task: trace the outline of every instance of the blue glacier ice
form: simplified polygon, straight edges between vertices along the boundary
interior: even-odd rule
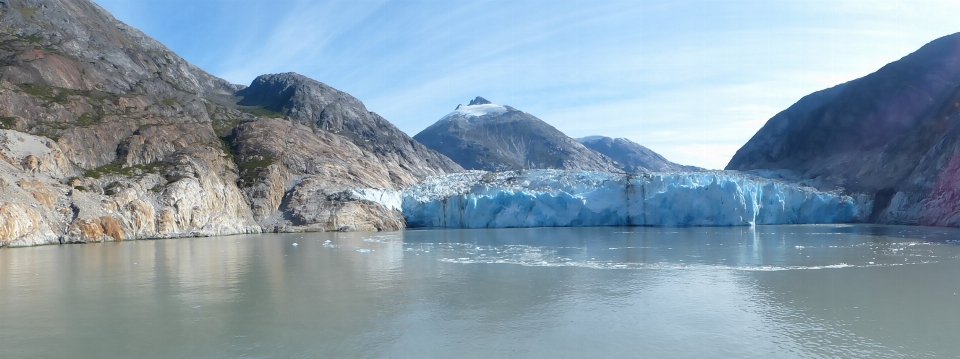
[[[617,174],[594,172],[572,172],[556,170],[527,170],[523,171],[491,172],[474,171],[433,177],[391,196],[391,207],[396,207],[397,200],[409,227],[485,228],[559,226],[731,226],[763,224],[839,223],[864,221],[870,206],[866,197],[851,197],[836,191],[820,191],[813,188],[732,171],[673,173]]]

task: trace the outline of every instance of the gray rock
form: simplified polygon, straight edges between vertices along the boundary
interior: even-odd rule
[[[298,122],[319,130],[345,137],[358,146],[393,164],[404,170],[391,175],[397,184],[411,184],[408,179],[403,179],[406,172],[420,179],[437,174],[454,171],[462,171],[461,167],[446,157],[415,141],[381,116],[367,110],[362,102],[350,95],[319,82],[295,73],[264,75],[257,77],[249,87],[237,92],[243,98],[237,104],[247,106],[259,106],[282,114]]]
[[[493,103],[483,97],[477,96],[476,98],[470,101],[468,105],[471,106],[476,105],[491,104]]]
[[[250,200],[255,218],[268,231],[340,230],[392,230],[404,228],[405,223],[399,211],[386,208],[377,203],[342,195],[346,191],[359,188],[391,190],[401,189],[433,175],[461,171],[461,167],[445,156],[423,146],[377,114],[370,111],[356,98],[319,82],[295,73],[258,76],[250,86],[237,92],[240,97],[239,105],[261,108],[282,115],[286,119],[265,119],[244,124],[235,129],[231,141],[241,168],[241,185]]]

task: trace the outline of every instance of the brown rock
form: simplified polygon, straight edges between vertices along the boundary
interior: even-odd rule
[[[123,232],[121,228],[120,223],[114,218],[105,216],[100,218],[100,225],[102,228],[102,233],[117,240],[123,240]]]
[[[129,226],[135,233],[151,234],[156,233],[157,226],[153,207],[141,200],[137,199],[130,202],[125,206],[125,209],[129,214],[130,221]]]
[[[0,227],[0,246],[8,244],[39,230],[42,219],[38,213],[30,208],[18,204],[0,203],[0,223],[4,223]]]
[[[79,234],[79,242],[102,242],[103,240],[104,232],[99,219],[80,219],[75,221],[73,227]]]
[[[18,186],[28,191],[35,200],[49,209],[53,209],[55,204],[57,195],[54,190],[48,187],[48,185],[38,180],[30,180],[22,179],[17,182]]]
[[[160,213],[159,217],[157,221],[157,225],[156,232],[161,233],[174,233],[178,232],[175,218],[173,209],[169,208],[164,208]]]

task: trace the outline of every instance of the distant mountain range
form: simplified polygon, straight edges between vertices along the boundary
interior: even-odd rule
[[[600,171],[618,171],[616,167],[609,158],[587,148],[537,117],[509,106],[496,105],[478,96],[467,105],[458,105],[455,110],[413,137],[427,147],[446,155],[466,169],[497,171],[537,168]]]
[[[557,169],[617,172],[677,171],[700,170],[695,167],[679,165],[668,161],[658,154],[629,140],[592,137],[585,141],[571,138],[547,123],[532,115],[509,106],[497,105],[481,97],[477,97],[465,105],[458,105],[455,110],[413,137],[428,147],[446,155],[466,169],[497,171],[528,169]]]

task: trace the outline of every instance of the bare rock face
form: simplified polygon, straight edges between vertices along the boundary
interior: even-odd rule
[[[0,246],[12,246],[248,233],[264,231],[351,230],[382,230],[403,228],[405,223],[397,210],[353,194],[355,189],[391,190],[409,185],[429,176],[462,169],[456,163],[416,142],[349,95],[297,74],[263,75],[249,89],[226,82],[195,67],[143,33],[120,22],[90,0],[2,0],[0,8],[0,100]]]
[[[0,130],[0,160],[14,168],[31,175],[36,175],[44,173],[57,177],[62,177],[78,174],[77,170],[70,162],[57,143],[51,139],[30,135],[8,130]]]
[[[423,146],[378,115],[367,110],[360,100],[324,84],[294,73],[258,76],[249,87],[237,92],[243,98],[237,104],[244,106],[254,106],[283,115],[285,119],[262,120],[243,124],[235,129],[231,140],[241,171],[241,185],[250,200],[256,219],[268,231],[339,230],[389,230],[403,228],[405,224],[399,211],[385,208],[378,203],[357,198],[347,194],[351,189],[363,188],[387,190],[401,189],[435,174],[462,171],[461,167],[445,156]]]
[[[196,148],[174,153],[164,162],[154,162],[149,165],[123,168],[106,168],[83,172],[62,160],[62,152],[56,143],[48,139],[8,130],[0,130],[0,159],[0,238],[0,245],[15,246],[76,242],[95,242],[133,239],[215,235],[241,233],[258,233],[262,230],[254,221],[242,192],[235,186],[236,174],[232,171],[234,164],[215,148]],[[15,163],[36,163],[19,169]]]
[[[793,176],[823,187],[840,187],[874,196],[872,221],[881,223],[947,226],[960,226],[960,209],[957,205],[957,170],[960,166],[960,81],[960,34],[953,34],[939,39],[865,77],[806,96],[794,105],[770,119],[758,133],[736,153],[726,168],[734,170],[777,170],[784,176]]]
[[[412,185],[411,178],[421,179],[437,174],[464,170],[446,156],[429,149],[401,131],[392,124],[375,113],[368,111],[362,102],[350,95],[296,73],[261,75],[248,87],[236,93],[243,98],[237,104],[248,106],[259,106],[282,114],[295,121],[326,132],[344,137],[358,147],[380,158],[388,167],[393,183]]]
[[[56,243],[60,236],[57,230],[51,227],[53,218],[47,218],[42,211],[17,203],[2,203],[0,206],[0,223],[5,224],[0,227],[0,241],[7,246],[29,246]]]
[[[255,217],[265,229],[275,231],[336,230],[388,230],[404,228],[402,216],[398,211],[389,211],[375,202],[354,203],[353,199],[336,194],[356,188],[398,189],[416,182],[420,177],[405,171],[399,166],[362,149],[345,137],[286,120],[275,119],[252,122],[241,125],[234,132],[235,155],[241,167],[241,186],[250,200]],[[369,225],[345,225],[341,223],[372,223]],[[386,216],[388,221],[381,220],[379,216]]]
[[[508,106],[496,105],[481,97],[477,97],[466,106],[460,105],[452,112],[413,137],[428,147],[450,157],[465,169],[495,171],[530,169],[555,169],[618,172],[617,166],[606,156],[586,147],[545,122],[527,113]]]
[[[168,92],[162,83],[179,89],[186,93],[212,95],[230,95],[240,87],[213,76],[188,63],[161,44],[139,31],[117,20],[93,2],[76,0],[5,0],[0,10],[5,25],[3,51],[12,56],[6,57],[3,72],[8,81],[17,84],[30,83],[81,91],[100,91],[106,94],[116,94],[134,92],[153,94]]]

